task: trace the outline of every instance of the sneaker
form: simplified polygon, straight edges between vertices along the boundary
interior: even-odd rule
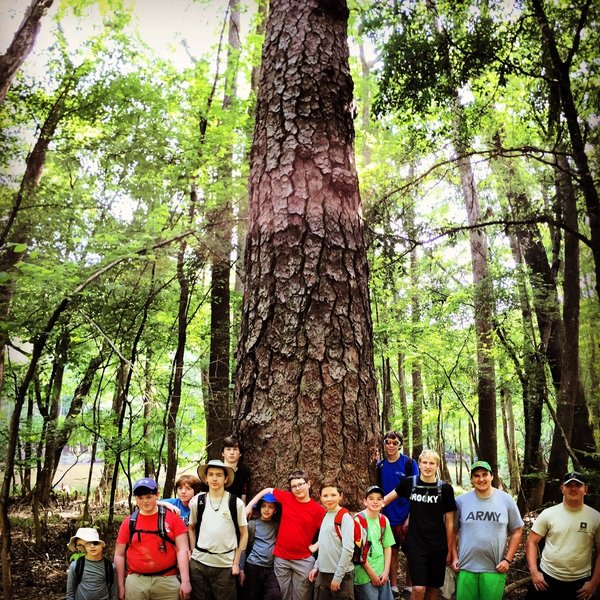
[[[411,596],[411,590],[405,588],[401,593],[400,592],[399,598],[403,600],[410,600]]]
[[[400,592],[397,586],[392,586],[391,589],[393,597],[394,600],[398,600],[400,597]]]

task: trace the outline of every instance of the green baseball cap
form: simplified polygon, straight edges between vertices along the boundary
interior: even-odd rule
[[[489,463],[485,461],[476,461],[476,462],[472,464],[470,471],[471,475],[477,469],[481,468],[486,470],[490,473],[493,473],[492,469]]]

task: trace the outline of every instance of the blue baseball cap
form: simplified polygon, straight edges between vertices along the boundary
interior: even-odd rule
[[[158,485],[154,479],[150,478],[143,478],[138,480],[133,484],[132,490],[135,496],[143,495],[147,493],[152,493],[158,491]]]
[[[257,509],[260,507],[263,502],[278,504],[278,503],[273,493],[267,493],[255,504],[254,508]]]

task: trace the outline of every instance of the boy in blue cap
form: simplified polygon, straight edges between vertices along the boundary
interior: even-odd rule
[[[281,594],[278,582],[273,569],[273,552],[279,526],[279,517],[280,506],[273,494],[265,494],[255,507],[260,513],[260,518],[248,521],[248,544],[240,562],[240,581],[245,590],[245,600],[281,600]]]

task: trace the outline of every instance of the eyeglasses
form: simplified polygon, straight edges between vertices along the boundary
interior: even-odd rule
[[[401,444],[397,441],[393,440],[385,440],[384,444],[389,445],[399,446]]]
[[[307,484],[305,483],[307,482],[301,482],[303,483],[299,483],[292,485],[290,485],[291,489],[300,489]]]
[[[83,547],[85,548],[89,546],[93,546],[93,547],[103,544],[99,541],[89,541],[91,542],[87,542],[78,544],[78,547]]]

